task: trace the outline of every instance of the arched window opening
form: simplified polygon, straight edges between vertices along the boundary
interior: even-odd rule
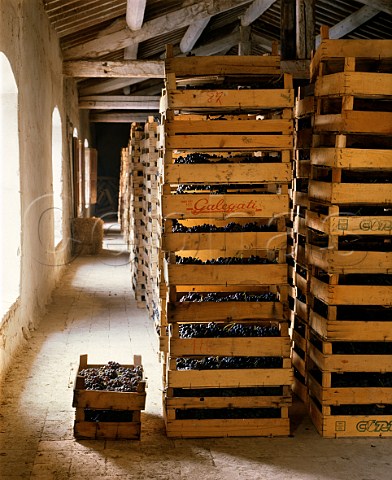
[[[21,210],[20,191],[19,158],[18,111],[18,90],[11,66],[5,54],[0,51],[0,321],[20,295],[21,242]]]
[[[63,231],[62,227],[63,219],[62,210],[63,212],[62,191],[62,127],[60,114],[58,109],[56,106],[52,115],[52,163],[53,197],[54,237],[54,246],[56,247],[62,239],[63,235]]]

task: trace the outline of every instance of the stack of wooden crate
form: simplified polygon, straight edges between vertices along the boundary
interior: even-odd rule
[[[128,244],[129,238],[129,195],[130,179],[129,158],[129,154],[128,147],[126,147],[121,149],[120,172],[119,186],[118,205],[118,221],[125,240]]]
[[[315,104],[313,92],[314,86],[299,87],[295,105],[295,144],[293,168],[293,180],[291,192],[292,201],[290,247],[289,251],[291,263],[289,267],[289,279],[291,287],[289,298],[290,307],[292,311],[291,333],[292,339],[292,360],[294,371],[293,392],[307,404],[308,400],[306,373],[306,353],[309,328],[308,323],[308,296],[310,287],[309,272],[305,254],[306,234],[306,228],[305,217],[309,204],[308,192],[310,171],[310,152],[312,144],[313,120],[315,109]]]
[[[315,83],[316,112],[314,119],[313,146],[311,150],[311,176],[309,184],[309,208],[306,213],[307,236],[306,257],[311,269],[310,286],[310,306],[307,370],[310,415],[318,431],[325,437],[356,436],[392,436],[392,319],[391,315],[392,281],[391,235],[392,231],[392,188],[391,183],[392,157],[392,72],[392,40],[333,40],[323,39],[311,63],[311,81]]]
[[[146,293],[145,278],[143,268],[144,243],[143,238],[145,226],[143,212],[143,183],[144,179],[143,175],[142,150],[142,143],[144,131],[144,124],[135,122],[131,126],[129,146],[128,146],[130,158],[130,173],[129,215],[130,219],[129,237],[131,278],[132,286],[138,307],[145,308]]]
[[[160,230],[161,226],[160,217],[160,194],[159,189],[160,181],[158,169],[158,160],[159,156],[157,143],[158,127],[158,123],[150,116],[144,126],[144,134],[142,142],[142,153],[141,158],[143,166],[143,219],[144,223],[143,244],[143,254],[142,261],[145,284],[146,305],[148,312],[150,318],[156,321],[159,314],[158,310],[159,300],[158,264],[160,248]]]
[[[167,299],[165,320],[169,326],[168,351],[164,364],[164,407],[167,435],[173,437],[251,436],[289,435],[288,407],[291,402],[292,373],[288,327],[288,266],[286,262],[287,238],[286,223],[289,207],[288,187],[291,182],[291,159],[293,144],[293,114],[294,98],[291,76],[280,76],[280,57],[201,57],[171,58],[166,59],[166,89],[161,101],[164,135],[162,155],[163,161],[162,209],[163,229],[162,247],[165,254],[163,273],[162,299]]]

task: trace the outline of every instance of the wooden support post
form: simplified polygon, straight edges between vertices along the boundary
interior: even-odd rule
[[[281,0],[281,60],[294,60],[296,57],[296,4],[295,0]]]
[[[315,48],[315,0],[296,0],[296,51],[297,59],[310,59],[312,52]]]
[[[243,56],[247,55],[251,55],[251,27],[249,26],[241,26],[240,29],[240,40],[238,48],[238,55]]]

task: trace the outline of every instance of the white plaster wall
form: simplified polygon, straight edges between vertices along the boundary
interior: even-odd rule
[[[17,303],[2,322],[0,329],[0,376],[4,375],[16,351],[28,340],[30,331],[36,327],[51,297],[52,291],[61,277],[66,263],[70,257],[70,218],[72,214],[70,169],[69,138],[70,123],[79,129],[76,86],[72,80],[64,81],[62,75],[62,58],[58,39],[45,14],[42,0],[0,0],[0,49],[7,57],[11,64],[15,76],[19,94],[19,137],[22,221],[21,295]],[[63,139],[63,224],[64,240],[56,251],[53,244],[52,199],[52,162],[51,125],[52,113],[55,106],[59,108],[62,121]],[[18,158],[7,160],[18,162]]]

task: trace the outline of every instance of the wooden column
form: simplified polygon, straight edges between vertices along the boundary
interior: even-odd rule
[[[315,0],[296,0],[296,51],[297,59],[311,59],[311,54],[315,47]]]
[[[242,56],[247,55],[251,55],[251,27],[249,26],[240,26],[240,40],[238,48],[238,55]]]
[[[294,60],[296,57],[296,0],[280,0],[281,12],[281,60]]]

